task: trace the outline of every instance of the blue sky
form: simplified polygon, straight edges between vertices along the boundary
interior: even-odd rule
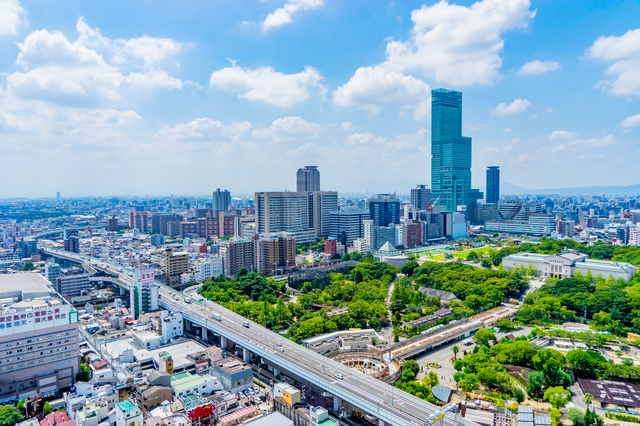
[[[0,197],[69,195],[126,195],[205,194],[220,186],[242,195],[256,191],[294,189],[296,168],[306,165],[319,165],[324,190],[407,193],[415,184],[430,183],[430,89],[442,87],[463,91],[463,133],[474,140],[473,185],[483,188],[485,166],[501,165],[502,181],[529,188],[638,184],[637,162],[640,152],[640,6],[637,1],[559,1],[495,0],[446,2],[297,0],[156,2],[68,2],[0,0],[0,143],[6,184],[0,187]]]

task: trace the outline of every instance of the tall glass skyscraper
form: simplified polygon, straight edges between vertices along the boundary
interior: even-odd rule
[[[431,198],[434,202],[440,196],[436,209],[456,212],[463,206],[471,217],[475,212],[476,200],[482,198],[482,193],[471,189],[471,154],[472,142],[471,138],[462,136],[462,93],[445,89],[434,89],[432,93],[432,155]]]
[[[500,196],[500,173],[499,166],[488,166],[486,173],[486,203],[498,203]]]

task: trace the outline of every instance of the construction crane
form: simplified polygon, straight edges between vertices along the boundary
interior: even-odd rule
[[[433,208],[436,204],[440,198],[442,196],[438,196],[434,202],[429,206],[429,212],[433,212]]]

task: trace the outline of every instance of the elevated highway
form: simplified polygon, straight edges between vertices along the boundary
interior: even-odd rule
[[[168,310],[182,313],[184,318],[206,330],[214,332],[221,336],[222,346],[226,346],[227,339],[243,347],[243,358],[248,359],[250,352],[277,366],[278,370],[275,374],[286,371],[293,376],[314,384],[334,396],[334,408],[338,409],[344,401],[379,419],[380,425],[415,426],[424,425],[428,417],[440,409],[436,406],[307,349],[217,304],[207,301],[203,303],[187,298],[181,293],[158,282],[160,289],[160,306]],[[97,269],[115,276],[128,288],[133,287],[133,278],[128,276],[128,269],[99,259],[49,248],[42,248],[44,253],[82,263],[88,261]],[[467,426],[479,426],[453,413],[447,413],[442,420],[446,426],[462,425]],[[213,314],[220,314],[221,320],[214,319]]]

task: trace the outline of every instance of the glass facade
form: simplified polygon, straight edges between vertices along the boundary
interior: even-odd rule
[[[488,166],[486,173],[486,203],[498,203],[500,196],[500,171],[498,166]]]
[[[469,212],[474,209],[476,200],[483,195],[476,190],[471,190],[471,154],[472,142],[471,138],[462,136],[462,93],[445,89],[434,89],[432,93],[432,155],[431,198],[434,202],[440,196],[436,209],[456,212],[461,205]]]

